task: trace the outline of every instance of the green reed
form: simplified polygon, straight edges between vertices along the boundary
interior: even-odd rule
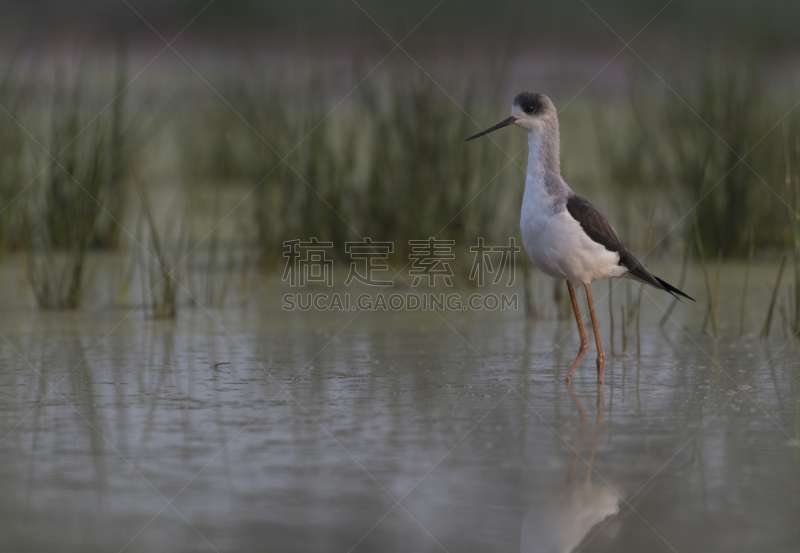
[[[11,208],[24,186],[24,148],[26,141],[23,129],[15,121],[19,120],[27,90],[19,84],[21,71],[16,62],[11,62],[0,75],[0,102],[4,112],[0,118],[0,253],[19,246],[22,240],[19,210]]]
[[[183,220],[172,217],[168,220],[166,229],[163,234],[156,223],[144,185],[137,180],[136,186],[141,204],[141,222],[135,246],[138,256],[142,287],[142,295],[146,310],[152,318],[162,319],[167,318],[175,318],[177,311],[177,291],[179,287],[175,268],[183,250],[180,246],[183,234],[180,229],[174,228]],[[178,238],[169,243],[163,237],[176,234]],[[176,242],[179,247],[173,247]]]
[[[512,159],[502,151],[517,153],[524,144],[514,133],[493,135],[498,144],[488,141],[463,142],[489,119],[476,124],[472,118],[487,110],[488,98],[478,102],[468,91],[458,97],[458,105],[423,75],[377,73],[369,77],[341,105],[321,92],[331,87],[323,74],[313,74],[290,85],[263,71],[247,71],[247,77],[234,76],[228,90],[232,105],[247,123],[225,109],[206,117],[208,136],[226,137],[195,145],[206,153],[200,157],[189,148],[191,160],[206,159],[201,164],[214,178],[225,181],[241,181],[254,190],[251,203],[257,243],[267,266],[282,262],[282,243],[289,239],[316,237],[334,242],[335,254],[344,257],[344,242],[364,237],[395,242],[395,261],[402,265],[409,250],[408,240],[435,237],[457,240],[457,246],[466,249],[483,236],[488,242],[518,236],[516,213],[524,179],[524,152]]]
[[[107,83],[85,59],[76,65],[57,66],[52,80],[32,72],[19,76],[11,86],[26,91],[25,105],[19,108],[17,126],[25,131],[16,153],[24,161],[23,170],[17,172],[21,192],[19,210],[22,214],[19,230],[7,229],[9,222],[3,221],[9,236],[22,235],[21,245],[26,253],[29,279],[40,308],[75,308],[80,305],[87,252],[90,248],[116,246],[124,191],[124,177],[122,166],[128,156],[124,118],[124,64],[120,55],[114,66],[112,83]],[[96,107],[98,95],[104,108]]]
[[[699,238],[706,252],[725,251],[727,257],[747,256],[751,228],[755,228],[755,245],[761,249],[780,249],[787,246],[789,235],[785,223],[783,203],[766,187],[783,179],[783,163],[778,133],[771,132],[771,126],[792,106],[794,93],[767,87],[758,72],[757,64],[743,56],[710,55],[697,64],[682,64],[680,70],[668,75],[673,91],[666,89],[661,81],[653,81],[650,73],[632,73],[629,96],[621,106],[614,104],[594,116],[598,151],[610,183],[626,198],[635,199],[643,194],[658,198],[679,217],[692,207],[697,211]]]
[[[792,236],[793,268],[794,278],[789,304],[785,317],[792,336],[800,336],[800,128],[794,136],[794,162],[792,162],[792,155],[789,135],[788,124],[784,123],[783,128],[785,171],[785,183],[788,199],[786,207]]]

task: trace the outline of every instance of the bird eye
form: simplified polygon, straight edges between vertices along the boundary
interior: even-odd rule
[[[529,114],[533,113],[534,109],[534,107],[532,106],[526,106],[528,107],[524,108],[524,111]]]

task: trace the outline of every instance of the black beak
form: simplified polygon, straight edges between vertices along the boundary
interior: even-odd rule
[[[477,134],[466,139],[468,141],[482,136],[499,129],[515,123],[516,118],[512,116],[507,119]]]

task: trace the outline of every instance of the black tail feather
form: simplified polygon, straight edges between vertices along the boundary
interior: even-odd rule
[[[636,278],[658,289],[663,290],[669,293],[674,297],[681,296],[686,298],[694,302],[694,298],[693,298],[661,279],[651,274],[648,270],[640,266],[629,269],[629,273]]]
[[[694,302],[696,301],[691,297],[658,277],[654,277],[665,291],[669,292],[671,295],[675,296],[676,294],[686,298]]]

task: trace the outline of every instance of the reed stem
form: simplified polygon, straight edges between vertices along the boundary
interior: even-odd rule
[[[749,287],[749,277],[754,251],[754,232],[751,225],[749,253],[748,259],[746,264],[740,309],[740,336],[745,335],[745,316],[747,295]]]
[[[722,250],[720,250],[718,254],[716,273],[715,288],[712,316],[712,328],[714,337],[716,338],[718,334],[718,314],[720,295],[721,272],[722,262]]]
[[[622,351],[623,353],[627,352],[627,338],[625,314],[624,307],[620,306],[621,313],[622,319]]]
[[[778,293],[787,258],[785,254],[782,258],[775,285],[772,291],[772,294],[765,321],[760,334],[761,338],[769,337],[768,336],[770,332],[772,319]]]
[[[692,234],[691,230],[687,233],[686,242],[684,248],[684,252],[679,280],[677,288],[683,290],[687,273],[689,256],[691,250]],[[662,328],[669,318],[679,299],[673,297],[665,313],[662,317],[659,324]]]
[[[613,304],[613,286],[612,281],[610,278],[608,281],[609,287],[609,291],[608,295],[609,301],[609,310],[610,332],[610,337],[611,355],[614,356],[614,327]]]
[[[636,330],[637,352],[637,357],[641,353],[640,348],[641,344],[640,339],[640,324],[641,306],[644,284],[640,284],[636,308],[637,309],[636,316]],[[646,250],[644,264],[647,266],[650,250],[650,246],[652,235],[652,230],[655,210],[655,206],[651,212],[648,229],[648,233]]]
[[[707,307],[706,314],[704,318],[703,331],[705,330],[709,317],[713,317],[712,309],[713,299],[709,277],[705,260],[705,254],[699,230],[699,225],[696,210],[692,210],[693,223],[695,232],[695,238],[702,270],[707,298]],[[712,321],[712,326],[716,337],[716,325],[714,321]]]

